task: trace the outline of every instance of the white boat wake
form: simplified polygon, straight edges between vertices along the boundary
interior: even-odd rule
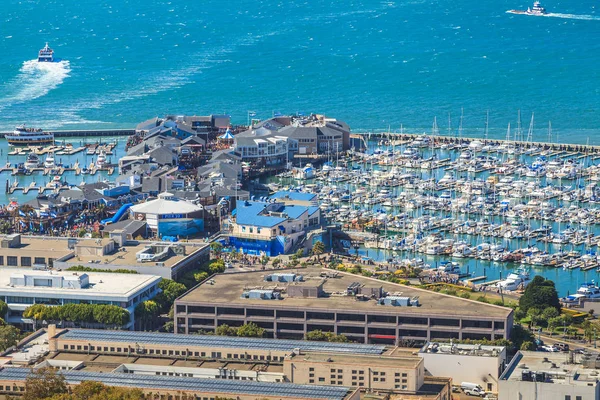
[[[39,62],[36,60],[31,60],[23,63],[18,75],[12,80],[5,84],[2,90],[6,95],[0,99],[0,111],[13,105],[27,102],[44,96],[52,90],[58,87],[69,76],[71,69],[68,61],[52,62]]]
[[[543,16],[550,17],[561,18],[565,19],[584,20],[600,20],[600,16],[587,15],[571,14],[553,13],[549,13]]]
[[[558,13],[536,14],[528,14],[522,11],[508,10],[506,13],[518,15],[523,15],[539,17],[546,17],[579,20],[586,20],[595,21],[593,20],[600,21],[600,16],[589,15],[581,14],[568,14]]]

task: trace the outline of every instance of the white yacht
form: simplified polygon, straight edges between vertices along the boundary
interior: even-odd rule
[[[514,272],[510,273],[507,278],[497,283],[496,287],[506,291],[514,291],[519,289],[523,289],[532,281],[528,272],[522,269],[519,269]]]
[[[106,154],[104,150],[101,150],[96,161],[96,165],[99,169],[100,168],[104,167],[107,161],[106,156]]]
[[[29,153],[25,162],[24,165],[25,168],[28,169],[38,168],[40,165],[40,160],[38,156],[34,153],[32,152],[33,153]]]
[[[46,157],[44,164],[44,167],[47,168],[53,168],[57,165],[55,165],[55,160],[54,155],[55,154],[51,153]]]

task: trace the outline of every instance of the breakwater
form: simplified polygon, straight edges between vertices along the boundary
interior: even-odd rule
[[[135,134],[135,129],[95,129],[91,130],[53,130],[47,131],[54,134],[55,138],[76,137],[97,137],[124,136],[129,136]],[[3,138],[8,134],[11,134],[11,132],[0,132],[0,137]]]

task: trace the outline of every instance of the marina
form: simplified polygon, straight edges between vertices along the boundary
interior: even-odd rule
[[[4,195],[4,200],[0,199],[0,204],[8,204],[12,198],[22,203],[40,194],[63,190],[79,185],[83,182],[90,182],[103,181],[114,175],[119,155],[125,155],[126,136],[112,136],[110,137],[78,137],[55,139],[53,144],[34,146],[9,146],[5,140],[0,140],[0,160],[4,160],[4,165],[0,169],[0,180],[4,180],[5,189],[0,196]],[[105,160],[98,163],[98,159]]]
[[[434,270],[443,262],[450,260],[460,263],[460,277],[473,283],[495,287],[517,269],[524,268],[533,276],[539,274],[554,280],[561,295],[573,294],[581,282],[598,278],[600,263],[598,255],[600,212],[599,170],[597,148],[590,146],[563,145],[515,140],[509,132],[507,140],[463,139],[433,135],[366,135],[364,152],[353,151],[343,158],[333,159],[319,168],[310,165],[296,168],[266,182],[271,190],[299,190],[318,194],[320,208],[330,224],[339,224],[346,232],[370,232],[376,235],[368,239],[354,238],[357,248],[345,248],[349,254],[386,263],[392,269],[404,265],[415,265]],[[308,168],[313,170],[308,176],[304,171]]]

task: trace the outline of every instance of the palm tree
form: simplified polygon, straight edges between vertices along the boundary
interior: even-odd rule
[[[323,243],[324,242],[318,241],[316,242],[315,242],[311,251],[313,255],[317,256],[317,261],[320,261],[320,255],[324,253],[325,251],[325,247]]]

